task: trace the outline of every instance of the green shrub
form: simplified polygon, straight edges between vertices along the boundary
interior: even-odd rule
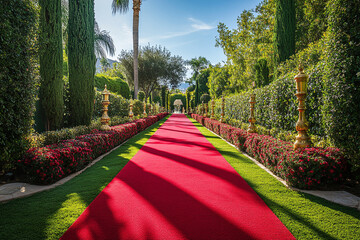
[[[0,163],[0,172],[8,170],[13,168],[16,160],[23,154],[27,147],[28,143],[26,139],[30,132],[33,117],[32,115],[34,107],[36,92],[36,82],[35,73],[37,70],[36,44],[37,34],[38,10],[31,0],[10,0],[2,2],[0,10],[0,78]]]
[[[207,103],[211,100],[211,98],[209,94],[204,94],[200,97],[200,101],[202,104],[202,102],[206,104]]]
[[[144,101],[145,97],[145,92],[141,91],[139,91],[138,94],[138,100],[140,101]]]
[[[143,102],[138,100],[134,100],[133,103],[133,112],[134,116],[137,116],[142,114],[144,110],[144,106]]]
[[[107,85],[107,89],[110,91],[122,96],[127,99],[130,99],[130,90],[128,85],[124,80],[119,77],[112,77],[102,74],[96,74],[94,80],[95,78],[95,87],[99,88],[100,89],[104,89],[105,84]]]

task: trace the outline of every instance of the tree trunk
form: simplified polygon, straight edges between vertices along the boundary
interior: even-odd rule
[[[138,42],[139,18],[139,14],[140,10],[141,0],[133,0],[133,41],[134,61],[134,99],[137,99],[138,97]]]

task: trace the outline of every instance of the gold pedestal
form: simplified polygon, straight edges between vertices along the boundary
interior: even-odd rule
[[[106,84],[104,90],[102,93],[103,98],[102,102],[103,108],[103,113],[101,119],[101,125],[100,129],[104,131],[108,131],[111,129],[109,125],[110,118],[108,115],[108,105],[110,104],[109,97],[110,93],[107,89],[107,85]]]
[[[299,74],[295,76],[296,88],[297,93],[295,95],[297,96],[299,103],[298,108],[299,114],[299,118],[296,124],[296,130],[298,131],[298,135],[296,136],[296,140],[294,144],[294,150],[301,148],[311,147],[311,142],[310,138],[307,133],[307,131],[309,128],[309,124],[305,116],[305,109],[306,111],[305,101],[307,93],[307,87],[308,75],[303,72],[303,70],[302,66],[299,66]]]

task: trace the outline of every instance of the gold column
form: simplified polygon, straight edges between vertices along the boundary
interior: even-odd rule
[[[224,96],[222,96],[222,100],[221,111],[221,115],[220,122],[223,122],[221,123],[225,122],[224,116],[224,112],[225,102]]]
[[[256,120],[254,116],[255,104],[256,103],[255,98],[256,96],[253,92],[250,96],[250,102],[249,100],[250,106],[250,114],[249,123],[250,121],[249,127],[247,131],[250,133],[256,133],[257,131],[255,124]]]
[[[212,109],[211,114],[211,119],[215,119],[215,112],[214,114],[215,103],[214,99],[212,99],[211,104]]]
[[[146,108],[146,103],[144,100],[144,108],[143,106],[144,110],[143,108],[144,112],[143,113],[144,117],[147,117]]]
[[[298,135],[296,136],[296,140],[294,144],[294,150],[311,146],[311,142],[310,138],[307,134],[307,130],[309,129],[309,124],[305,116],[305,109],[306,111],[305,101],[307,93],[307,89],[308,75],[303,72],[303,68],[300,64],[299,69],[299,74],[295,76],[296,87],[296,91],[297,91],[295,95],[297,96],[299,102],[298,107],[299,114],[299,118],[296,124],[296,130],[298,131]]]
[[[205,116],[208,117],[209,116],[208,113],[208,103],[205,103]]]
[[[110,104],[109,97],[110,93],[107,89],[107,85],[105,83],[105,87],[103,92],[102,93],[102,100],[103,110],[103,114],[101,118],[101,127],[100,129],[104,131],[108,131],[110,130],[109,121],[110,119],[108,115],[108,105]]]
[[[133,111],[133,101],[134,100],[130,99],[130,107],[129,116],[131,120],[132,120],[132,119],[134,115],[132,109]]]

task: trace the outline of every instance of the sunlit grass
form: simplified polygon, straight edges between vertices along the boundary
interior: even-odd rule
[[[290,190],[268,173],[254,163],[235,148],[208,130],[196,121],[192,119],[191,120],[200,131],[218,150],[232,166],[247,182],[257,193],[297,239],[360,239],[360,212],[353,208],[345,207],[311,195]]]
[[[62,235],[80,215],[93,200],[106,186],[146,142],[168,117],[167,117],[130,139],[126,143],[115,150],[78,176],[64,184],[54,189],[40,193],[34,195],[26,198],[18,199],[0,205],[0,239],[4,239],[9,240],[14,239],[18,240],[25,239],[33,240],[42,239],[59,239]]]

